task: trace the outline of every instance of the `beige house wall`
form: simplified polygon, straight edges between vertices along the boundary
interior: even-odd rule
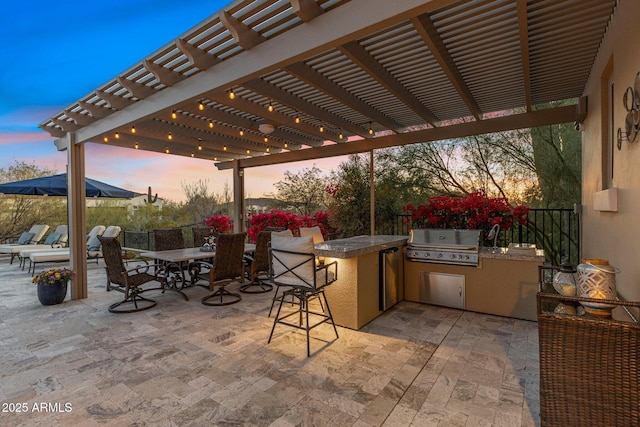
[[[598,210],[594,204],[594,195],[609,185],[602,172],[602,133],[601,76],[606,72],[607,64],[612,65],[610,75],[614,85],[612,105],[613,109],[613,135],[620,126],[624,132],[626,112],[622,101],[626,88],[633,85],[636,74],[640,71],[640,32],[637,27],[640,14],[640,0],[621,0],[615,12],[587,85],[585,94],[588,98],[588,112],[583,128],[583,153],[582,202],[583,206],[582,227],[582,258],[604,258],[622,271],[616,277],[619,294],[626,300],[640,300],[640,136],[632,143],[624,141],[619,151],[614,138],[613,159],[613,187],[617,189],[617,212]]]

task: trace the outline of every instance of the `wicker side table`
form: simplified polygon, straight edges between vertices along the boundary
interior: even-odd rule
[[[577,315],[555,314],[552,307],[560,303],[576,303],[581,301],[610,303],[617,306],[640,307],[640,303],[563,296],[547,292],[538,292],[537,299],[540,366],[540,414],[542,427],[561,426],[588,426],[593,427],[640,426],[640,378],[637,358],[640,347],[640,325],[634,321],[627,321],[599,318],[588,315]]]

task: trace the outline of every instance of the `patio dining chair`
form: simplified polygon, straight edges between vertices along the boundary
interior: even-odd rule
[[[248,268],[249,283],[240,287],[240,292],[247,293],[262,293],[271,291],[274,285],[267,283],[269,271],[269,254],[268,249],[271,238],[271,231],[260,231],[256,239],[256,247],[253,254],[246,254],[244,258]]]
[[[141,293],[154,290],[164,289],[164,283],[166,279],[166,269],[161,265],[151,265],[146,262],[133,268],[127,268],[123,260],[121,245],[116,237],[103,237],[98,237],[101,244],[107,276],[107,291],[114,289],[124,294],[124,299],[109,306],[109,311],[113,313],[127,313],[141,311],[154,307],[157,303],[153,300],[143,297]],[[149,282],[156,282],[160,285],[156,287],[142,287]],[[155,272],[151,275],[149,271]]]
[[[277,285],[290,287],[283,292],[268,341],[271,342],[277,323],[306,331],[307,351],[307,356],[310,357],[310,330],[328,322],[332,324],[337,340],[338,334],[329,305],[324,292],[325,287],[337,280],[337,261],[317,266],[314,250],[313,238],[311,236],[292,238],[272,236],[271,245],[269,250],[270,258],[270,281]],[[299,301],[294,311],[283,314],[282,309],[284,300],[288,295]],[[325,303],[320,305],[321,311],[310,310],[310,303],[313,298]],[[291,320],[297,317],[297,321]]]
[[[246,233],[220,233],[217,238],[215,256],[213,264],[205,261],[195,262],[190,266],[190,271],[194,280],[200,280],[204,279],[208,281],[209,289],[213,292],[201,300],[202,304],[212,306],[230,305],[239,302],[242,298],[240,294],[232,293],[226,290],[226,286],[231,283],[236,282],[243,283],[245,271],[244,257],[244,249]]]
[[[181,229],[176,228],[172,229],[159,229],[153,230],[154,238],[154,243],[155,251],[160,251],[176,249],[185,249],[185,244],[184,237]]]

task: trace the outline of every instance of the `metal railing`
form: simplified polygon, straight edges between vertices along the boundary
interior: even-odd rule
[[[580,256],[579,252],[580,244],[579,240],[580,234],[579,216],[570,207],[561,209],[533,209],[529,211],[526,224],[516,224],[509,230],[500,234],[497,241],[498,246],[507,246],[511,243],[521,243],[535,244],[538,249],[544,249],[546,262],[552,265],[559,265],[564,261],[568,261],[575,265],[580,264]],[[410,214],[398,214],[394,219],[393,224],[385,224],[377,228],[377,234],[390,234],[407,235],[412,227]],[[493,242],[484,242],[484,246],[493,245]]]
[[[562,209],[533,209],[529,211],[526,224],[516,224],[507,232],[500,233],[497,242],[499,246],[507,246],[511,243],[524,243],[535,244],[537,248],[544,250],[547,264],[558,265],[567,260],[574,265],[580,264],[579,247],[579,216],[570,208]],[[407,235],[412,227],[410,214],[397,214],[391,222],[377,223],[376,228],[376,234]],[[120,236],[122,246],[145,250],[154,249],[153,231],[134,232],[130,231],[123,231]],[[190,228],[205,226],[201,223],[179,226],[183,231],[186,246],[193,246],[193,237]],[[484,246],[490,246],[494,242],[484,242]]]

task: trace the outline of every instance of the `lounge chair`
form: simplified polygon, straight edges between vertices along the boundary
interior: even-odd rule
[[[31,263],[30,268],[32,275],[35,274],[36,265],[40,263],[55,262],[67,262],[70,258],[70,248],[62,248],[58,249],[32,252],[29,257]],[[87,243],[87,259],[97,259],[102,258],[101,244],[96,235],[95,239],[90,239]],[[122,229],[118,226],[108,226],[102,235],[102,237],[117,237]]]
[[[20,260],[20,266],[23,270],[27,260],[30,260],[31,253],[49,251],[61,249],[65,249],[68,250],[69,249],[61,247],[57,248],[35,247],[30,247],[24,248],[20,250],[18,256]],[[94,240],[105,231],[105,227],[101,225],[98,225],[93,227],[91,231],[87,235],[87,242],[93,239]],[[68,240],[68,231],[65,242],[65,244]]]
[[[0,245],[0,253],[4,253],[11,254],[10,265],[14,259],[22,250],[43,249],[49,249],[61,247],[65,245],[68,238],[67,229],[67,225],[61,225],[56,228],[56,230],[48,235],[43,244],[35,243]],[[33,234],[29,232],[28,234]]]
[[[47,225],[33,225],[30,230],[21,234],[16,243],[4,244],[0,245],[0,253],[11,254],[11,264],[15,256],[14,254],[20,251],[15,249],[21,246],[30,245],[35,245],[39,243],[50,227]]]

